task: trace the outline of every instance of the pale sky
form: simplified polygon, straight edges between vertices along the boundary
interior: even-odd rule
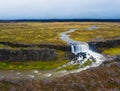
[[[91,19],[89,18],[96,19],[111,19],[109,18],[117,19],[119,18],[120,20],[120,0],[0,0],[0,19]]]

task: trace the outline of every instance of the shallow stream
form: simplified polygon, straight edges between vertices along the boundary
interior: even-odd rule
[[[0,79],[8,78],[13,79],[36,79],[40,80],[47,79],[52,79],[56,78],[61,77],[68,74],[83,71],[81,70],[85,70],[92,67],[96,67],[98,66],[105,60],[103,55],[100,54],[96,52],[90,50],[88,43],[84,42],[76,41],[71,39],[69,35],[71,33],[75,31],[80,31],[76,29],[70,29],[69,31],[61,33],[60,35],[60,39],[62,39],[62,40],[67,42],[69,46],[70,44],[71,48],[71,52],[75,54],[76,55],[81,52],[85,52],[93,56],[96,60],[96,62],[91,65],[86,66],[86,67],[75,70],[69,71],[66,70],[60,71],[53,70],[49,71],[33,70],[0,70]],[[87,29],[89,30],[89,29],[91,30],[93,28],[94,29],[99,27],[92,27]]]

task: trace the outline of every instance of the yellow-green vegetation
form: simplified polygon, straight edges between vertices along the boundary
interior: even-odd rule
[[[67,31],[72,28],[74,28],[79,29],[73,33],[69,34],[71,35],[70,37],[76,40],[83,41],[93,41],[99,39],[109,39],[113,38],[120,37],[120,28],[119,23],[114,23],[88,22],[53,22],[49,23],[35,22],[13,22],[9,23],[0,23],[0,42],[8,42],[17,43],[34,44],[47,44],[62,45],[67,44],[62,40],[60,38],[60,33]],[[62,59],[65,54],[65,53],[61,51],[57,51],[59,52],[61,56],[57,60],[50,62],[44,62],[36,61],[38,62],[33,62],[15,63],[8,63],[0,62],[0,69],[38,69],[52,69],[57,67],[61,65],[68,60]],[[98,29],[94,30],[87,30],[87,29],[92,26],[96,26],[99,27]],[[11,47],[0,44],[0,48],[11,48]],[[68,67],[67,69],[76,68],[74,67]],[[16,47],[15,49],[17,49]]]
[[[83,68],[91,64],[93,62],[89,60],[88,60],[79,67],[82,68]]]
[[[91,62],[91,60],[87,60],[86,62],[81,65],[78,64],[74,65],[67,66],[60,69],[58,69],[58,71],[63,70],[74,70],[79,68],[83,68],[87,66],[92,64],[92,62],[96,62],[92,60]]]
[[[116,25],[111,23],[105,23],[97,25],[98,29],[92,30],[83,29],[79,29],[73,33],[71,33],[71,38],[75,40],[82,41],[87,41],[85,42],[92,41],[96,41],[107,40],[116,38],[120,37],[120,27],[117,23]],[[86,28],[88,27],[87,25]]]
[[[30,69],[28,70],[33,69],[46,70],[50,70],[55,69],[60,66],[62,66],[62,65],[67,63],[69,61],[67,60],[60,60],[62,61],[58,60],[60,61],[56,61],[44,62],[39,61],[25,62],[0,62],[0,69],[3,69],[8,70],[6,69],[13,70],[27,70]]]
[[[58,69],[58,71],[63,70],[71,70],[78,69],[79,68],[79,64],[75,64],[77,65],[72,65],[64,67],[60,69]]]
[[[15,79],[5,78],[0,80],[0,91],[11,91],[15,89],[17,91],[56,91],[54,90],[59,91],[119,91],[120,89],[120,83],[119,85],[120,77],[120,62],[118,61],[116,62],[112,61],[112,62],[107,64],[107,65],[100,66],[98,69],[96,66],[96,68],[89,70],[85,70],[81,72],[76,73],[69,75],[64,76],[66,77],[62,77],[58,79],[53,80],[53,79],[49,81],[47,79],[47,83],[43,78],[42,82],[41,80],[21,79]],[[108,65],[110,66],[107,66]]]
[[[19,43],[38,44],[52,43],[55,44],[65,44],[65,42],[59,38],[61,32],[67,31],[72,28],[76,28],[81,30],[76,31],[73,33],[71,33],[71,37],[76,40],[83,41],[89,41],[93,40],[97,38],[103,38],[107,39],[111,38],[118,37],[120,36],[120,28],[119,23],[110,23],[90,22],[57,22],[48,23],[36,22],[19,22],[15,23],[16,22],[12,23],[0,23],[0,41],[9,42]],[[92,26],[96,26],[100,27],[99,29],[92,31],[93,30],[88,30],[86,29]]]
[[[4,45],[2,44],[0,44],[0,48],[4,48]]]
[[[105,48],[103,52],[104,54],[115,55],[120,55],[120,46],[118,47],[106,49]]]
[[[56,68],[65,64],[70,61],[66,59],[64,59],[65,55],[65,52],[58,50],[57,51],[59,54],[59,58],[55,60],[51,61],[46,61],[48,62],[44,61],[40,60],[41,61],[35,61],[21,62],[0,62],[0,69],[4,69],[15,70],[21,70],[34,69],[45,70],[49,70],[56,69]]]
[[[2,44],[0,44],[0,49],[5,49],[3,48],[8,49],[17,49],[19,48],[15,48]]]
[[[38,44],[50,43],[59,44],[65,44],[65,42],[59,39],[60,35],[58,35],[62,32],[67,31],[71,28],[79,28],[80,26],[80,24],[78,23],[57,23],[59,22],[51,23],[43,23],[33,22],[35,23],[29,22],[25,22],[21,23],[0,23],[0,41],[9,42],[19,43]]]

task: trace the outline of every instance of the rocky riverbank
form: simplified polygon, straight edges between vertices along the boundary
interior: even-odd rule
[[[0,61],[26,61],[33,60],[31,61],[41,60],[45,61],[54,60],[59,56],[56,50],[60,50],[69,52],[71,51],[71,47],[68,45],[62,45],[46,44],[26,44],[16,43],[4,42],[0,42],[0,44],[11,48],[0,48]],[[101,52],[102,52],[103,47],[104,48],[108,48],[115,47],[120,45],[120,39],[114,39],[112,40],[108,40],[96,42],[89,42],[90,48],[90,49],[95,50]],[[66,53],[67,57],[67,58],[71,58],[73,56],[72,54],[68,55]]]
[[[89,42],[89,44],[91,48],[91,49],[99,51],[102,51],[103,48],[108,48],[120,46],[120,38],[118,39],[114,39],[101,41]]]
[[[114,61],[110,61],[101,65],[100,66],[95,68],[91,68],[87,70],[78,73],[74,73],[67,75],[63,77],[52,80],[47,80],[45,79],[41,81],[32,79],[27,79],[29,80],[23,79],[12,79],[8,78],[0,79],[0,90],[3,91],[119,91],[120,89],[120,60],[116,60]]]
[[[100,66],[95,68],[91,68],[81,72],[69,74],[59,78],[53,80],[49,80],[45,79],[41,81],[39,79],[39,81],[34,79],[33,75],[26,75],[29,76],[29,79],[17,79],[17,75],[21,75],[20,73],[16,73],[16,78],[14,79],[7,77],[0,78],[0,85],[1,83],[0,90],[3,91],[119,91],[120,89],[119,84],[120,86],[120,56],[118,55],[114,56],[108,55],[104,55],[106,59]],[[12,47],[13,49],[1,49],[0,50],[2,54],[0,54],[0,55],[7,54],[7,56],[0,57],[2,58],[6,58],[11,59],[12,62],[14,57],[15,61],[19,60],[24,61],[25,61],[31,58],[31,60],[38,60],[39,58],[45,61],[56,59],[59,56],[56,50],[59,50],[70,51],[70,46],[66,46],[48,45],[49,44],[43,45],[35,45],[19,44],[5,43],[6,44],[2,43],[3,44]],[[102,48],[108,48],[115,47],[120,45],[120,40],[116,39],[112,40],[108,40],[99,42],[90,42],[91,48],[98,50],[102,50]],[[20,56],[12,55],[14,54],[18,54]],[[36,70],[34,74],[38,74]],[[47,74],[44,76],[48,76],[51,74]],[[40,57],[42,54],[43,58]],[[37,47],[35,50],[34,47]],[[18,49],[14,49],[17,47]],[[70,57],[70,55],[67,56]],[[46,57],[47,55],[48,57],[48,58]],[[18,48],[23,48],[21,49]],[[8,58],[11,57],[13,58]]]

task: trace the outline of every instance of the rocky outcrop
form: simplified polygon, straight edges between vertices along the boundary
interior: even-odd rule
[[[54,59],[58,58],[58,53],[53,49],[45,48],[41,48],[43,49],[19,49],[15,50],[11,49],[0,49],[0,61],[39,61],[37,60],[47,61],[56,60]]]
[[[89,44],[91,47],[91,49],[95,49],[108,48],[119,46],[120,46],[120,39],[115,39],[111,40],[108,40],[96,42],[89,42]]]
[[[69,51],[71,50],[71,47],[68,45],[62,45],[48,44],[30,44],[18,43],[4,42],[0,42],[0,44],[6,45],[7,46],[15,48],[13,47],[17,48],[15,47],[20,48],[18,47],[23,48],[33,47],[46,48],[54,49],[58,50]]]
[[[14,47],[20,48],[18,47],[22,48],[35,47],[43,48],[47,48],[59,50],[66,51],[71,51],[71,49],[70,45],[62,45],[48,44],[28,44],[18,43],[4,42],[0,42],[0,44],[1,44],[15,48]],[[88,42],[89,45],[92,50],[96,50],[100,48],[109,48],[113,47],[120,46],[120,39],[112,39],[114,40],[109,40],[101,41],[97,42],[99,41],[92,42]]]
[[[115,61],[119,61],[120,59],[120,55],[113,55],[115,56],[109,55],[104,55],[105,59],[106,60],[102,63],[105,64]]]
[[[30,60],[28,61],[33,60],[31,61],[41,60],[45,61],[54,60],[58,57],[58,53],[54,50],[59,50],[66,51],[68,55],[68,53],[71,51],[71,47],[68,45],[61,45],[45,44],[26,44],[18,43],[4,42],[0,42],[0,44],[2,44],[6,46],[12,47],[14,49],[14,48],[18,48],[20,50],[5,49],[0,49],[0,61],[26,61]],[[100,49],[105,48],[109,48],[113,47],[120,46],[120,39],[115,39],[113,40],[107,40],[99,42],[89,42],[89,45],[91,50],[95,50],[101,52],[102,50]],[[66,56],[68,57],[66,58],[72,59],[74,55],[70,55],[72,54]],[[39,49],[33,49],[37,47]],[[22,48],[24,49],[21,49]]]

